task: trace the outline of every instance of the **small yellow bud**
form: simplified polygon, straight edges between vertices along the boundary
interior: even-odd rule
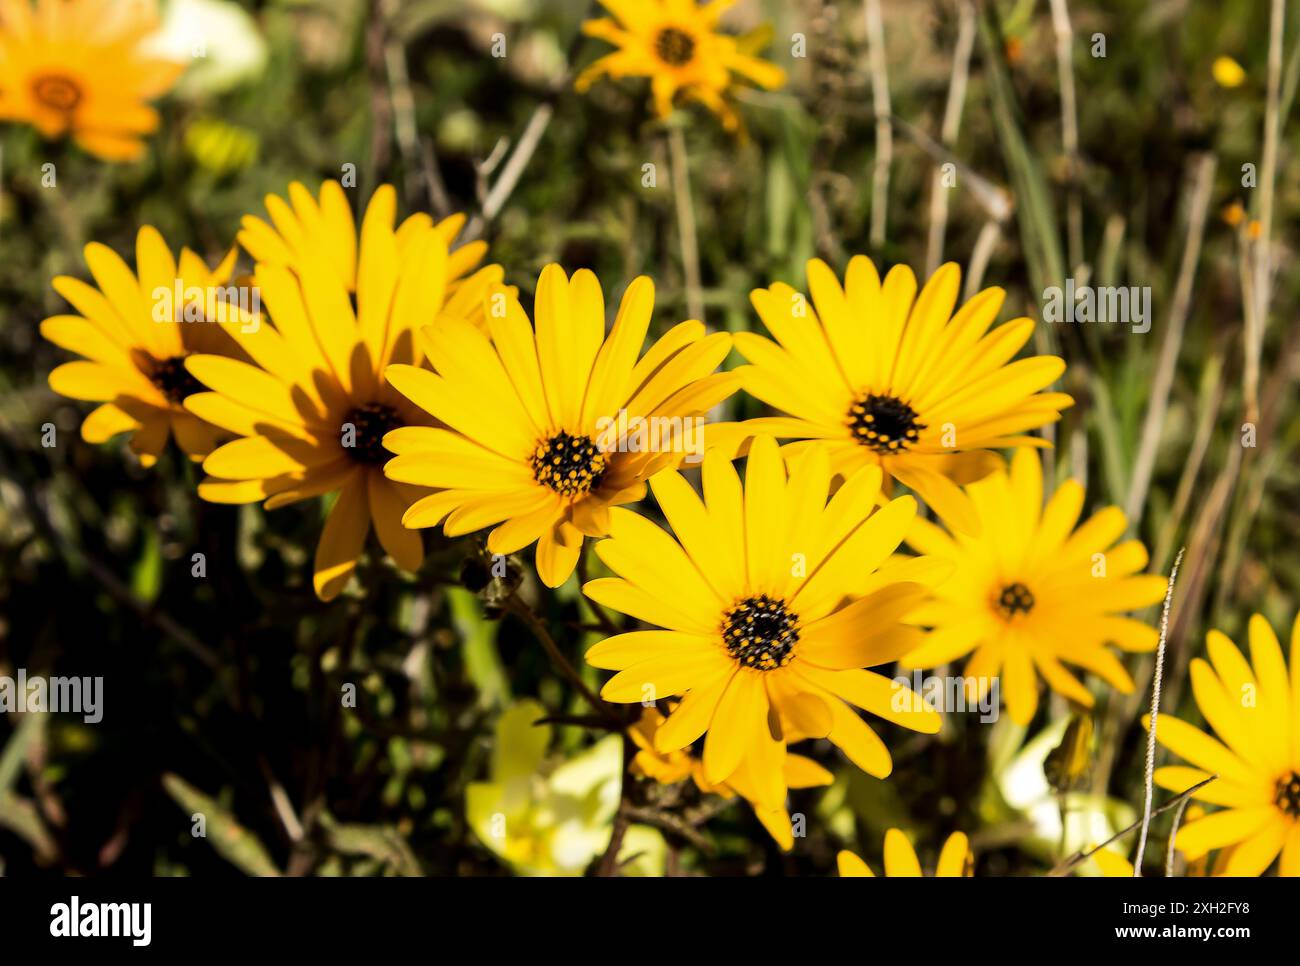
[[[1221,56],[1214,60],[1212,67],[1213,77],[1220,86],[1230,89],[1240,86],[1246,80],[1246,73],[1239,63],[1231,57]]]

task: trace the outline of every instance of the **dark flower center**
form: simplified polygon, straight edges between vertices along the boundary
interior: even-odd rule
[[[1034,596],[1028,587],[1022,583],[1016,582],[1003,587],[998,598],[998,607],[1006,618],[1010,618],[1018,614],[1028,614],[1036,604]]]
[[[690,62],[694,55],[696,43],[693,37],[687,33],[677,28],[669,27],[660,30],[655,41],[655,50],[658,57],[664,62],[675,67],[680,67]]]
[[[205,391],[206,387],[187,370],[184,364],[184,356],[174,356],[163,360],[154,362],[149,377],[155,386],[171,403],[179,405],[187,397],[196,393]]]
[[[793,649],[799,638],[797,616],[787,609],[783,601],[762,594],[741,601],[724,616],[722,630],[724,642],[730,655],[743,666],[765,671],[783,667],[793,659]]]
[[[387,432],[404,425],[394,408],[378,403],[367,403],[351,410],[346,416],[342,426],[341,445],[348,457],[358,463],[371,466],[382,465],[391,455],[384,447],[382,441]]]
[[[530,461],[536,480],[563,496],[579,496],[598,488],[609,466],[608,458],[591,438],[585,435],[572,435],[564,430],[540,444]]]
[[[1300,774],[1293,771],[1278,780],[1276,787],[1275,804],[1288,815],[1294,818],[1300,818]]]
[[[917,441],[920,433],[928,425],[917,422],[917,413],[908,405],[895,397],[886,395],[864,394],[857,397],[851,406],[847,415],[847,423],[851,434],[857,442],[879,453],[895,453],[904,451]]]
[[[75,109],[82,99],[83,94],[79,85],[68,77],[56,74],[51,74],[38,77],[31,84],[32,94],[41,104],[55,111],[66,113]]]

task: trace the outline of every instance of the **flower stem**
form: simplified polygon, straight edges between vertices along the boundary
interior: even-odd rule
[[[526,623],[562,676],[566,678],[583,697],[597,714],[622,730],[625,726],[619,715],[586,684],[577,670],[561,651],[547,628],[530,606],[513,594],[507,602],[506,609]]]

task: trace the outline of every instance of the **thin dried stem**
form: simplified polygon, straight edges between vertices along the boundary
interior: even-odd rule
[[[480,211],[471,220],[461,237],[463,242],[477,239],[505,205],[525,170],[554,114],[554,108],[550,102],[543,102],[535,108],[513,152],[496,180],[488,191]]]
[[[953,55],[952,71],[941,132],[941,142],[947,149],[955,146],[959,133],[969,75],[969,67],[975,36],[975,16],[973,4],[968,0],[958,0],[957,6],[959,18],[958,33]],[[932,275],[941,263],[948,215],[948,191],[945,187],[942,166],[937,163],[931,182],[930,224],[927,251],[926,276]]]
[[[1284,0],[1273,0],[1271,7],[1266,106],[1263,151],[1261,164],[1258,218],[1260,228],[1257,242],[1254,248],[1254,309],[1252,322],[1247,328],[1243,377],[1247,421],[1258,422],[1258,393],[1260,362],[1271,297],[1272,279],[1271,242],[1278,146],[1281,123],[1280,96],[1283,52]]]
[[[1066,0],[1051,0],[1050,4],[1055,38],[1059,80],[1063,146],[1066,157],[1068,185],[1067,200],[1067,239],[1069,266],[1072,271],[1078,271],[1083,258],[1082,207],[1079,190],[1079,143],[1077,110],[1073,66],[1073,35]]]
[[[870,244],[874,252],[879,253],[884,244],[886,235],[889,179],[892,156],[892,135],[890,98],[886,67],[882,13],[879,0],[864,0],[869,66],[872,79],[873,106],[876,120],[876,138],[870,218]]]
[[[1087,850],[1080,850],[1056,866],[1046,874],[1050,877],[1062,876],[1095,854],[1124,836],[1138,829],[1143,820],[1139,819],[1115,833],[1097,846]],[[1218,775],[1216,774],[1208,777],[1180,793],[1149,814],[1152,819],[1184,802],[1205,786],[1217,779]]]
[[[1173,817],[1167,846],[1165,870],[1166,877],[1173,877],[1176,857],[1176,838],[1189,798],[1183,798],[1179,803]]]
[[[1141,869],[1150,823],[1153,794],[1153,777],[1155,764],[1158,720],[1163,674],[1163,666],[1167,643],[1169,619],[1175,584],[1185,549],[1181,548],[1173,564],[1161,613],[1160,630],[1152,689],[1152,696],[1144,784],[1145,788],[1143,818],[1134,864],[1134,877],[1141,877]]]
[[[983,226],[972,251],[967,271],[963,295],[963,300],[968,300],[979,291],[989,260],[1001,237],[1001,224],[995,220],[989,220]]]
[[[682,127],[674,125],[668,131],[671,175],[684,277],[687,312],[691,319],[702,320],[704,312],[702,295],[697,232],[689,178],[688,157]]]
[[[570,661],[564,656],[544,623],[528,604],[515,595],[507,601],[506,608],[528,626],[560,673],[588,703],[596,713],[621,730],[624,724],[606,702],[593,692]]]
[[[1192,292],[1203,239],[1205,221],[1209,206],[1217,160],[1213,155],[1203,154],[1194,162],[1188,210],[1188,231],[1165,334],[1161,348],[1132,475],[1125,511],[1131,528],[1136,528],[1147,495],[1166,414],[1177,361],[1189,312]]]
[[[415,114],[415,104],[410,83],[405,52],[402,43],[386,28],[397,12],[398,0],[382,0],[372,15],[380,17],[384,65],[388,80],[394,128],[406,175],[406,196],[409,201],[413,200],[421,171],[421,161]]]

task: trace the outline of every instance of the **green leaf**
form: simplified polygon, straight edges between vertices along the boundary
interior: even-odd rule
[[[205,817],[207,838],[219,855],[249,875],[275,878],[281,874],[262,844],[253,834],[240,825],[231,812],[174,774],[168,773],[163,776],[163,785],[167,792],[188,815],[201,814]]]

